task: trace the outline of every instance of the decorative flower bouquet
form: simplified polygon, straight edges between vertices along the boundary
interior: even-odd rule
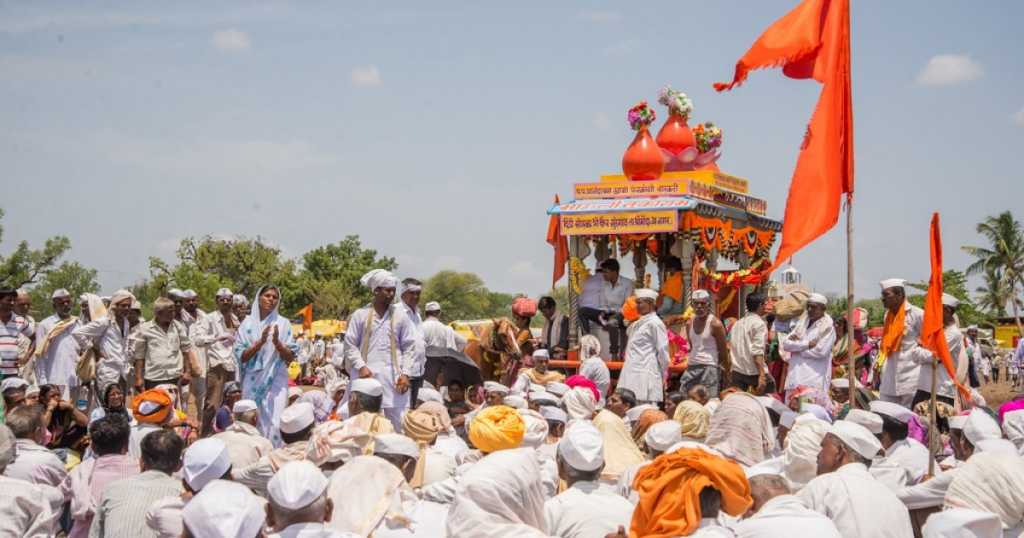
[[[698,150],[702,154],[710,152],[719,148],[722,144],[722,131],[719,127],[715,126],[713,122],[707,122],[703,124],[699,124],[692,129],[697,145]]]
[[[676,113],[686,118],[693,112],[693,105],[692,101],[685,93],[674,90],[669,86],[665,86],[659,93],[658,100],[659,103],[668,107],[671,113]]]
[[[627,116],[628,121],[632,129],[636,131],[649,127],[656,120],[656,115],[653,109],[649,107],[646,101],[641,101],[629,110]]]

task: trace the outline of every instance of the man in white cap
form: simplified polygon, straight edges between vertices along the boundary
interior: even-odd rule
[[[908,510],[888,488],[876,480],[868,471],[872,458],[881,448],[878,439],[864,427],[848,421],[841,420],[834,423],[823,439],[818,457],[818,477],[812,480],[799,492],[798,496],[807,507],[830,518],[844,537],[905,538],[913,535]]]
[[[133,359],[129,354],[129,337],[131,329],[127,314],[135,298],[128,290],[120,289],[112,295],[109,309],[104,307],[97,296],[89,295],[90,322],[73,329],[72,334],[83,351],[94,347],[97,351],[97,357],[95,377],[97,392],[102,395],[107,385],[118,382],[124,387],[128,386],[127,378],[129,371],[129,361]]]
[[[54,291],[51,296],[54,314],[44,319],[36,325],[36,356],[34,369],[37,385],[52,384],[57,386],[61,392],[61,400],[77,401],[79,382],[75,370],[81,352],[78,344],[72,336],[72,331],[80,325],[77,317],[71,315],[71,295],[66,289],[61,288]]]
[[[183,529],[185,538],[256,538],[261,536],[266,515],[263,502],[247,488],[239,484],[222,480],[215,480],[207,485],[203,490],[192,498],[183,509]]]
[[[414,278],[407,278],[402,280],[399,306],[403,309],[406,316],[415,328],[414,347],[410,372],[410,396],[409,401],[415,406],[419,389],[423,385],[426,359],[426,346],[424,336],[421,327],[423,322],[419,312],[419,303],[423,286],[422,282]]]
[[[909,473],[910,484],[915,484],[925,477],[928,471],[930,456],[929,449],[916,440],[908,436],[909,432],[909,422],[914,415],[912,411],[898,404],[876,400],[870,403],[870,410],[882,418],[883,426],[879,439],[884,450],[884,460],[906,469]]]
[[[450,360],[454,354],[463,352],[467,343],[466,338],[441,321],[442,307],[440,303],[432,301],[425,305],[425,318],[420,328],[423,335],[426,355],[425,376],[426,380],[441,387],[438,377],[442,377],[444,385],[454,379],[458,379],[458,362]],[[459,379],[460,383],[466,381]]]
[[[192,289],[186,289],[181,294],[181,309],[178,319],[184,323],[190,330],[193,324],[201,320],[206,313],[198,308],[198,303],[199,297],[196,291]]]
[[[257,493],[262,495],[267,491],[268,483],[281,466],[288,462],[302,460],[306,458],[308,444],[311,433],[315,425],[314,406],[307,402],[299,402],[285,408],[281,415],[280,422],[280,430],[282,439],[285,444],[262,457],[254,463],[242,469],[235,469],[232,474],[235,481],[247,486]]]
[[[154,301],[154,319],[143,323],[131,337],[135,372],[135,388],[138,393],[166,384],[177,386],[189,384],[194,377],[198,376],[196,369],[198,362],[186,325],[174,318],[174,304],[162,296]]]
[[[636,308],[641,317],[633,322],[628,329],[629,335],[624,356],[624,360],[617,387],[632,390],[639,402],[650,403],[662,402],[664,395],[664,381],[667,377],[669,362],[667,331],[665,325],[655,312],[658,293],[650,289],[637,289],[635,293],[636,299]]]
[[[881,282],[883,304],[886,310],[878,361],[883,364],[880,391],[880,400],[897,403],[907,408],[911,408],[918,385],[920,366],[923,362],[931,360],[932,353],[919,344],[921,328],[923,321],[923,310],[907,302],[905,292],[905,279],[888,279]]]
[[[1001,432],[995,420],[981,409],[974,409],[969,413],[949,417],[950,446],[954,452],[953,467],[937,473],[929,479],[914,485],[905,486],[895,491],[897,495],[911,510],[942,506],[948,488],[964,463],[968,461],[975,453],[980,453],[985,441],[1001,440]]]
[[[375,377],[354,379],[349,386],[347,408],[349,418],[346,420],[372,435],[391,433],[395,432],[393,424],[384,414],[381,408],[385,393],[385,388]]]
[[[731,357],[723,324],[712,312],[713,303],[711,295],[707,290],[697,289],[691,295],[691,302],[694,312],[694,317],[686,323],[687,337],[690,347],[688,366],[680,378],[680,391],[688,392],[697,385],[702,385],[716,398],[723,385],[722,379],[731,379]]]
[[[752,293],[745,298],[746,314],[735,323],[729,333],[731,355],[733,363],[733,372],[728,384],[742,391],[752,389],[758,394],[763,394],[767,391],[769,378],[766,365],[766,351],[768,328],[763,318],[765,311],[765,300],[763,295]]]
[[[205,315],[191,327],[190,335],[194,345],[205,355],[206,371],[206,392],[205,405],[201,402],[202,416],[202,434],[207,435],[211,430],[214,417],[221,404],[224,384],[236,378],[236,361],[233,351],[235,336],[239,326],[239,321],[233,312],[233,292],[227,288],[221,288],[216,293],[217,310]]]
[[[244,295],[239,293],[234,295],[232,302],[233,306],[233,310],[240,323],[246,318],[249,313],[249,306],[250,306],[248,298]]]
[[[257,426],[259,415],[259,411],[255,402],[251,400],[238,400],[232,407],[233,422],[222,432],[215,434],[212,438],[221,440],[227,447],[233,467],[237,469],[241,469],[256,462],[262,457],[270,454],[273,450],[271,442],[262,436]]]
[[[1000,520],[996,514],[963,508],[952,508],[934,513],[930,516],[921,530],[923,538],[1002,538],[1004,534]]]
[[[559,476],[568,486],[566,490],[545,502],[544,509],[549,534],[565,538],[582,538],[600,536],[615,532],[620,526],[629,527],[634,505],[605,486],[599,484],[598,480],[604,467],[604,446],[602,434],[589,421],[577,421],[568,427],[557,448],[557,460]]]
[[[829,404],[829,382],[831,378],[832,358],[832,347],[836,339],[836,335],[833,321],[826,311],[827,300],[821,293],[811,293],[806,302],[807,314],[782,343],[783,349],[790,354],[785,382],[786,401],[790,400],[791,394],[799,389],[808,388],[813,390],[811,396],[815,403],[824,406]]]
[[[757,474],[749,477],[751,496],[754,502],[749,511],[750,515],[738,523],[733,529],[739,538],[791,538],[796,531],[804,535],[819,538],[838,538],[842,536],[834,523],[820,513],[809,509],[792,493],[786,479],[782,476],[774,474]]]
[[[914,357],[921,362],[918,377],[917,388],[912,403],[912,407],[921,402],[930,400],[932,385],[932,370],[934,364],[937,374],[936,385],[936,400],[953,406],[957,389],[943,364],[933,355],[918,354]],[[968,364],[966,352],[963,345],[963,336],[956,324],[956,311],[959,305],[959,300],[945,292],[942,297],[944,331],[950,355],[953,360],[957,381],[966,386],[968,381],[967,376],[967,370]]]
[[[329,538],[345,536],[330,529],[327,524],[330,520],[334,508],[331,499],[327,495],[328,480],[316,466],[307,461],[298,461],[285,464],[268,483],[268,514],[267,525],[275,531],[269,538]]]
[[[372,303],[368,306],[357,310],[350,316],[346,332],[344,353],[346,368],[351,379],[375,377],[383,387],[382,410],[397,432],[401,427],[401,414],[408,407],[410,382],[416,353],[419,331],[401,306],[393,304],[398,281],[390,272],[377,268],[362,276],[361,283],[373,293]]]
[[[420,453],[417,443],[405,435],[392,433],[378,434],[374,440],[373,455],[385,459],[401,471],[407,482],[412,482]]]
[[[15,439],[9,428],[4,424],[0,424],[0,536],[21,536],[30,537],[57,536],[63,500],[59,491],[52,487],[36,485],[27,481],[6,476],[5,470],[15,456]]]
[[[549,351],[546,349],[538,349],[533,352],[531,357],[533,366],[526,368],[521,368],[514,383],[511,388],[511,392],[518,394],[524,394],[530,391],[532,385],[538,385],[545,388],[548,383],[555,382],[562,382],[565,378],[564,374],[549,369],[548,365],[551,358]]]

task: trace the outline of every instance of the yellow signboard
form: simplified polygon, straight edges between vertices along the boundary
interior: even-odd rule
[[[709,170],[698,170],[699,171],[664,172],[657,181],[674,180],[691,180],[742,194],[749,194],[749,184],[748,180],[721,172]],[[624,175],[601,175],[601,182],[624,183],[646,183],[644,182],[632,182]]]
[[[1001,341],[1000,347],[1015,349],[1018,344],[1020,337],[1017,326],[1014,324],[1012,325],[996,325],[994,333],[994,339],[1000,341]]]
[[[663,179],[647,181],[607,181],[603,179],[600,183],[578,183],[574,185],[574,200],[615,199],[672,196],[676,197],[685,195],[714,202],[721,205],[738,209],[762,216],[766,215],[767,203],[763,200],[739,193],[732,189],[720,186],[716,183],[708,183],[694,178],[686,179]]]
[[[565,236],[584,235],[601,235],[672,232],[678,230],[678,211],[674,210],[667,211],[648,211],[578,214],[560,214],[561,235]]]

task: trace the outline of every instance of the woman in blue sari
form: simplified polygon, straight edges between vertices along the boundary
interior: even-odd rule
[[[250,313],[240,325],[234,349],[234,354],[240,365],[243,398],[254,400],[259,407],[259,430],[276,448],[282,444],[279,428],[280,415],[287,404],[288,377],[287,366],[295,357],[299,348],[293,339],[289,320],[278,315],[280,295],[277,286],[269,285],[261,288],[252,304]]]

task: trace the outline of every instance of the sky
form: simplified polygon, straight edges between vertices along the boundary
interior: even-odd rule
[[[171,258],[180,239],[189,236],[260,236],[293,257],[353,233],[378,252],[398,258],[400,276],[428,276],[443,268],[475,272],[494,290],[538,294],[549,287],[553,250],[544,242],[548,209],[555,193],[570,199],[572,183],[620,172],[621,155],[633,137],[625,118],[628,107],[645,98],[665,117],[656,94],[666,83],[689,94],[694,103],[693,122],[713,121],[725,130],[721,170],[750,180],[750,194],[768,200],[768,215],[781,220],[796,154],[821,87],[812,81],[789,80],[773,69],[753,73],[745,86],[717,95],[711,83],[730,79],[734,64],[764,28],[796,4],[791,0],[699,2],[642,2],[389,3],[321,2],[0,2],[0,157],[4,235],[0,255],[23,239],[38,247],[52,235],[66,235],[73,243],[69,258],[97,269],[106,292],[148,276],[148,257]],[[941,212],[947,268],[962,269],[971,261],[959,246],[980,243],[976,222],[1015,206],[1024,192],[1020,170],[1024,148],[1024,60],[1019,29],[1024,3],[855,0],[851,7],[857,191],[854,206],[855,294],[877,298],[877,280],[892,276],[925,281],[928,276],[928,225],[932,211]],[[845,237],[842,224],[793,258],[806,282],[821,292],[846,290]]]

